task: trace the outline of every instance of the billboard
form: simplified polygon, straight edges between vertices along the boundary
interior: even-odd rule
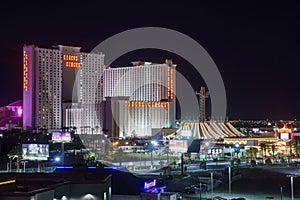
[[[285,133],[281,132],[280,135],[280,139],[284,140],[288,140],[291,139],[290,133]]]
[[[72,133],[68,132],[54,131],[56,132],[52,132],[52,141],[54,142],[67,143],[71,141],[71,134]]]
[[[183,152],[181,153],[187,152],[188,146],[188,140],[170,140],[169,143],[169,147],[170,151],[179,152]]]
[[[22,159],[27,160],[47,160],[49,156],[49,144],[22,144]]]

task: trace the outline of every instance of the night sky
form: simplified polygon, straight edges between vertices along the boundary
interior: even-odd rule
[[[0,89],[1,93],[0,106],[6,105],[14,101],[22,98],[22,44],[35,44],[42,47],[49,47],[59,44],[82,46],[84,51],[89,52],[98,44],[107,38],[122,31],[134,28],[150,26],[164,27],[179,31],[193,38],[205,48],[217,65],[223,78],[227,95],[227,113],[230,119],[289,119],[300,118],[299,66],[300,40],[300,7],[296,4],[278,4],[271,1],[263,4],[250,2],[246,4],[238,1],[229,1],[218,3],[195,4],[172,1],[156,3],[152,1],[138,1],[134,3],[112,3],[104,2],[95,4],[72,1],[68,3],[55,3],[55,1],[21,2],[10,1],[9,3],[1,3],[0,18],[1,22],[0,41]],[[187,76],[196,91],[205,84],[199,75],[193,73],[191,65],[184,59],[170,53],[152,50],[141,50],[124,55],[117,60],[113,64],[117,66],[129,65],[132,60],[144,60],[158,62],[163,62],[165,58],[172,58],[174,63],[178,63],[178,71]]]

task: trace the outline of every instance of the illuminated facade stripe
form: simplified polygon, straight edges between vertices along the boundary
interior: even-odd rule
[[[26,51],[23,51],[23,87],[26,92],[28,91],[29,83],[28,66],[28,55]]]

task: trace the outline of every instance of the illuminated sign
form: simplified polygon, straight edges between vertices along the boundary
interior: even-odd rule
[[[143,107],[145,106],[145,102],[143,101],[125,101],[124,104],[124,106],[131,107]],[[160,102],[162,101],[154,102],[149,102],[151,101],[147,102],[147,106],[150,107],[159,107],[166,108],[167,106],[167,102]]]
[[[217,155],[222,153],[222,150],[218,148],[211,148],[213,149],[208,149],[207,153],[210,155]]]
[[[156,186],[156,179],[152,180],[154,181],[146,182],[144,183],[144,187],[145,191],[147,189],[149,189]]]
[[[291,133],[292,131],[293,130],[285,127],[287,126],[285,126],[277,131],[280,133]]]
[[[23,87],[26,92],[28,91],[28,82],[29,84],[28,75],[28,55],[26,51],[24,51],[23,54]]]
[[[258,140],[247,140],[247,146],[258,146],[259,145],[258,142],[259,144]]]
[[[74,68],[78,68],[80,67],[80,63],[79,58],[77,55],[70,55],[66,54],[64,55],[63,56],[63,61],[65,61],[65,66],[67,67]]]
[[[47,159],[49,156],[49,145],[47,144],[22,144],[22,158],[25,160],[47,160]]]
[[[291,139],[290,133],[280,133],[280,139],[284,140],[288,140]]]
[[[52,141],[55,142],[61,142],[65,143],[66,142],[70,142],[71,140],[71,133],[69,132],[52,132]]]

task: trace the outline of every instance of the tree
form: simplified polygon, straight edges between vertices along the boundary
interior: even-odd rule
[[[247,155],[251,157],[250,158],[251,162],[255,160],[258,150],[258,149],[254,147],[250,147],[246,152]]]
[[[298,161],[300,153],[300,138],[298,137],[294,137],[294,140],[293,138],[292,143],[294,150],[297,160]]]
[[[7,155],[9,159],[14,160],[16,159],[16,163],[17,171],[19,171],[20,167],[20,159],[22,155],[22,147],[19,145],[16,146],[12,149],[11,149]]]
[[[95,153],[88,151],[84,156],[84,160],[86,161],[87,165],[93,165],[93,163],[95,160]]]
[[[267,145],[264,143],[262,143],[258,146],[260,146],[262,154],[263,162],[264,164],[265,162],[266,158],[265,160]]]
[[[275,144],[272,144],[271,146],[272,154],[273,164],[275,160],[275,154],[276,148]]]

